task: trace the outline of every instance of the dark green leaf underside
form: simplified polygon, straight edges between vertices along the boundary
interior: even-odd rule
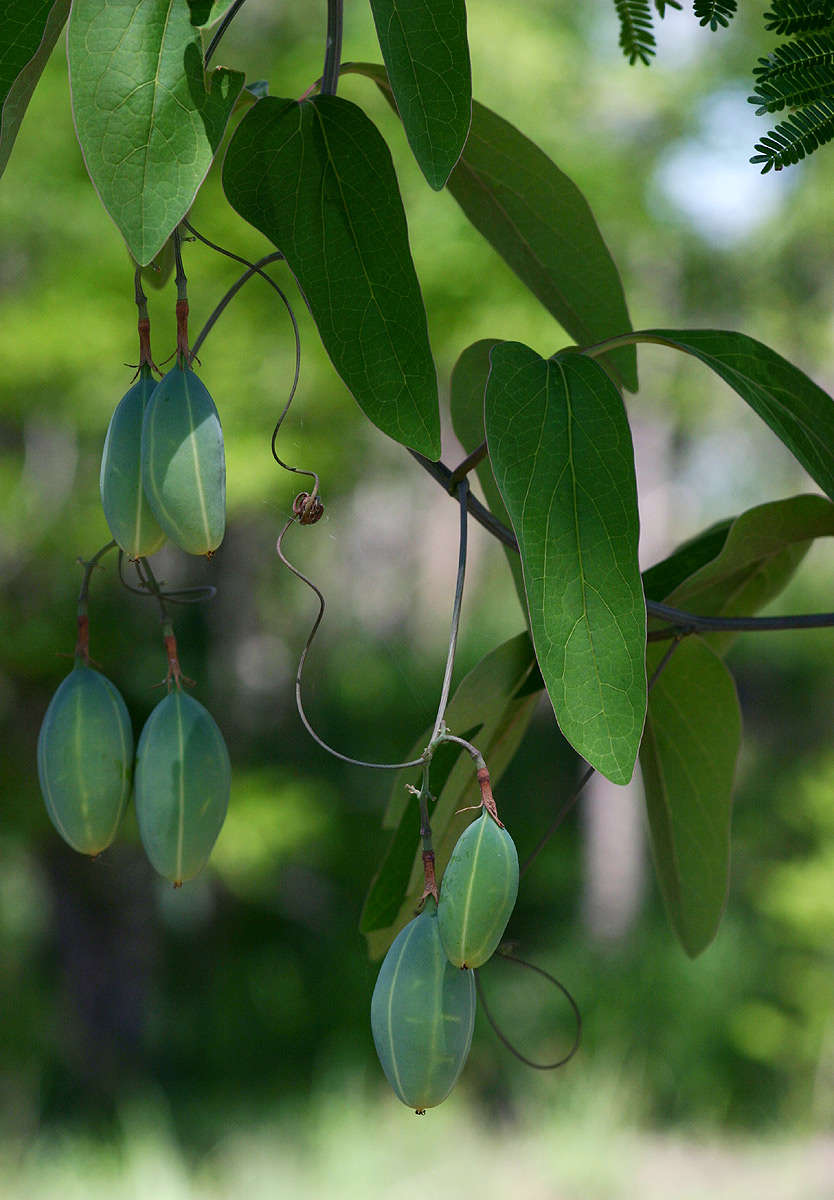
[[[728,383],[761,417],[791,451],[827,495],[834,498],[834,400],[799,369],[767,346],[741,333],[715,330],[677,330],[656,329],[637,332],[635,341],[658,341],[691,354],[698,358]]]
[[[695,957],[714,937],[725,906],[729,879],[730,827],[733,780],[741,736],[741,717],[733,679],[718,656],[698,637],[689,637],[679,645],[652,689],[640,758],[646,794],[652,849],[657,875],[672,926],[688,955]],[[656,668],[667,647],[650,646],[647,658],[650,673]]]
[[[620,275],[586,200],[574,183],[530,139],[485,106],[473,101],[471,130],[459,162],[446,185],[474,226],[578,344],[589,345],[632,329]],[[636,352],[630,345],[605,354],[604,360],[629,390],[637,390]],[[351,63],[344,70],[372,78],[389,101],[393,98],[384,68],[370,63]]]
[[[379,41],[397,108],[412,151],[429,184],[437,190],[443,187],[463,148],[471,121],[471,75],[467,37],[465,0],[370,0]]]
[[[548,362],[520,343],[502,343],[494,347],[485,403],[485,428],[492,467],[518,541],[536,656],[561,730],[573,747],[613,782],[624,784],[631,778],[642,734],[646,702],[645,653],[646,616],[637,556],[639,525],[631,435],[620,395],[608,376],[594,361],[574,352]]]
[[[258,101],[239,124],[226,155],[222,178],[227,197],[238,213],[267,236],[283,252],[307,300],[324,345],[338,373],[370,420],[389,436],[434,460],[440,456],[440,430],[436,375],[428,338],[426,315],[409,248],[405,216],[390,155],[381,135],[358,107],[340,97],[322,96],[301,103],[270,97]]]
[[[48,58],[60,34],[70,9],[70,0],[7,0],[2,13],[3,30],[0,54],[0,175],[4,171],[27,107]]]

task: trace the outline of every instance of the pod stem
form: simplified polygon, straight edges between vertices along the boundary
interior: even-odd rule
[[[192,359],[188,337],[188,320],[189,310],[187,294],[187,278],[184,268],[181,250],[181,235],[178,227],[173,233],[173,239],[176,268],[175,281],[177,289],[177,299],[175,308],[177,333],[176,348],[176,362],[179,367],[184,370],[189,366]]]
[[[439,898],[436,878],[434,853],[428,804],[432,797],[429,788],[429,777],[430,763],[425,763],[423,767],[422,785],[420,789],[409,786],[409,790],[418,796],[420,816],[420,834],[422,846],[422,857],[424,873],[424,888],[418,903],[418,908],[422,908],[423,904],[430,894],[437,904]]]
[[[112,540],[94,554],[90,560],[86,561],[79,558],[78,562],[84,569],[77,605],[77,636],[74,656],[81,659],[86,665],[90,666],[89,639],[89,623],[88,608],[90,581],[93,572],[98,565],[101,558],[110,550],[116,546],[116,540]]]
[[[164,594],[146,558],[139,558],[134,562],[142,587],[155,596],[159,605],[161,626],[168,667],[166,676],[159,686],[166,685],[170,693],[172,685],[181,690],[183,683],[193,686],[195,682],[183,674],[179,660],[176,639],[174,633],[172,621],[168,611]]]
[[[144,369],[161,373],[153,360],[150,341],[150,322],[147,305],[147,297],[143,290],[142,283],[141,267],[137,266],[134,273],[134,295],[138,313],[139,359],[136,374],[137,378]]]

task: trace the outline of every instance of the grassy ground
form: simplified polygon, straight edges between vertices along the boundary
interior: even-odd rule
[[[765,1200],[830,1200],[834,1195],[834,1137],[787,1141],[700,1139],[681,1133],[663,1134],[626,1128],[612,1116],[611,1094],[580,1115],[537,1108],[511,1124],[492,1124],[475,1114],[461,1094],[420,1120],[382,1093],[369,1098],[361,1089],[339,1086],[296,1112],[285,1112],[254,1123],[231,1120],[224,1135],[199,1159],[192,1159],[176,1144],[164,1104],[148,1101],[125,1108],[118,1140],[101,1142],[80,1133],[37,1137],[26,1146],[0,1153],[0,1197],[4,1200],[179,1200],[263,1200],[304,1195],[349,1200],[439,1200],[475,1196],[480,1200]]]

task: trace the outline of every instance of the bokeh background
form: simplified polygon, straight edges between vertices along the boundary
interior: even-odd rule
[[[356,928],[364,894],[387,843],[380,826],[389,780],[330,759],[306,736],[295,713],[291,679],[316,606],[310,593],[279,566],[273,546],[297,485],[270,460],[269,435],[292,378],[292,343],[286,315],[262,282],[250,281],[204,344],[201,374],[222,411],[228,459],[229,529],[210,565],[165,548],[153,561],[171,585],[215,584],[214,600],[175,612],[183,667],[226,734],[235,771],[230,814],[207,871],[177,893],[151,872],[129,815],[117,845],[92,864],[73,854],[50,827],[37,787],[34,742],[50,696],[70,665],[81,557],[109,540],[97,493],[103,433],[137,356],[131,272],[124,247],[89,184],[73,132],[62,44],[39,85],[0,188],[0,724],[0,1197],[277,1197],[307,1189],[329,1196],[517,1195],[523,1197],[830,1197],[834,1192],[834,687],[831,631],[743,636],[731,652],[746,724],[736,792],[732,886],[718,939],[695,963],[674,942],[650,868],[640,787],[593,786],[525,879],[510,930],[525,955],[555,973],[574,992],[586,1022],[582,1051],[564,1071],[539,1075],[511,1058],[480,1019],[469,1064],[451,1099],[420,1122],[392,1097],[374,1057],[367,1016],[376,969]],[[630,68],[619,52],[613,5],[477,0],[469,11],[475,94],[535,139],[584,190],[622,271],[634,324],[734,327],[769,343],[834,392],[832,293],[834,150],[764,179],[747,160],[765,126],[747,102],[754,59],[766,50],[759,3],[747,4],[729,30],[711,35],[687,13],[668,15],[653,66]],[[396,759],[432,718],[444,659],[456,555],[456,508],[407,455],[365,422],[327,362],[300,302],[302,385],[279,445],[284,458],[318,470],[328,513],[313,530],[294,530],[287,549],[329,596],[328,614],[307,666],[307,705],[322,735],[349,754]],[[627,400],[637,448],[644,566],[713,520],[813,486],[757,417],[702,366],[657,347],[640,347],[641,393]],[[430,192],[410,159],[401,129],[369,82],[348,76],[340,87],[380,124],[397,163],[445,401],[451,367],[463,347],[484,335],[522,340],[547,355],[568,340],[444,195]],[[108,558],[92,582],[92,655],[125,695],[138,735],[166,667],[154,603],[124,591]],[[320,73],[325,5],[249,0],[218,58],[270,83],[272,94],[299,96]],[[543,703],[498,796],[523,858],[573,786],[580,770]],[[501,549],[473,526],[457,678],[524,623]],[[499,964],[482,972],[497,1015],[529,1055],[547,1060],[570,1043],[571,1017],[558,994]],[[225,205],[215,169],[197,197],[191,220],[206,236],[252,258],[271,249]],[[237,266],[197,245],[185,247],[195,333],[237,274]],[[833,548],[821,543],[812,549],[777,611],[829,609],[834,591]],[[378,59],[369,10],[349,4],[344,59]],[[156,360],[174,350],[173,288],[150,296]],[[458,452],[447,423],[443,457],[452,464]]]

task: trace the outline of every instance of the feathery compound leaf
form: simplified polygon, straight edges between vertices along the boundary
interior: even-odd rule
[[[620,22],[620,33],[619,44],[632,66],[639,58],[645,65],[649,65],[651,57],[655,55],[656,42],[653,33],[653,21],[651,11],[647,0],[613,0]]]
[[[693,0],[693,7],[694,13],[702,26],[708,25],[712,31],[716,31],[719,27],[727,27],[730,21],[737,11],[737,0]]]
[[[824,29],[834,21],[834,0],[773,0],[772,10],[764,15],[765,29],[780,35],[795,35]]]
[[[757,90],[748,100],[757,106],[757,115],[789,108],[796,110],[754,146],[758,153],[749,160],[755,164],[763,163],[762,173],[794,164],[834,137],[834,31],[829,20],[814,25],[815,35],[781,45],[765,58],[760,58],[754,70]],[[798,32],[800,28],[794,20],[786,23],[786,18],[778,28]],[[789,17],[798,16],[799,5],[793,5]],[[817,16],[819,6],[813,6]]]
[[[654,0],[654,5],[661,19],[665,17],[667,8],[674,9],[680,11],[682,8],[682,4],[677,1],[679,0]]]
[[[759,152],[750,158],[752,164],[763,163],[762,175],[772,169],[779,170],[798,162],[834,137],[834,105],[827,101],[822,101],[791,115],[787,121],[781,122],[754,147]]]

